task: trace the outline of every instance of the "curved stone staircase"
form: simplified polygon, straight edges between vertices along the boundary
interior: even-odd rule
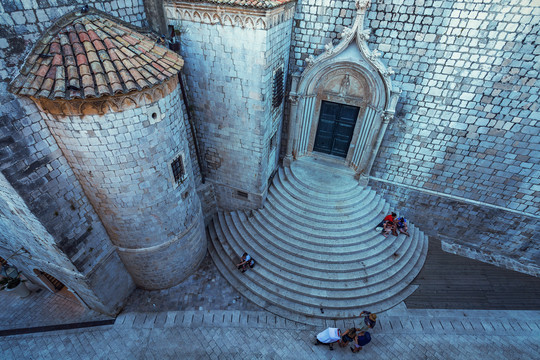
[[[247,298],[268,311],[294,321],[317,325],[326,319],[345,319],[355,317],[364,309],[377,312],[392,308],[411,294],[417,287],[409,285],[419,272],[425,260],[427,252],[427,237],[413,225],[409,224],[410,238],[404,235],[384,237],[373,229],[391,209],[373,190],[358,185],[353,172],[341,165],[322,162],[314,158],[303,158],[292,163],[290,168],[281,168],[270,189],[263,209],[243,212],[218,213],[209,227],[210,241],[209,251],[218,268],[229,282]],[[258,262],[254,268],[242,273],[236,269],[235,265],[245,250]]]

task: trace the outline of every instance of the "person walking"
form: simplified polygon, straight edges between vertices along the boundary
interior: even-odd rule
[[[359,330],[360,332],[364,332],[366,331],[374,328],[376,324],[377,319],[377,315],[368,311],[362,311],[359,316],[363,319],[363,324],[361,328]]]

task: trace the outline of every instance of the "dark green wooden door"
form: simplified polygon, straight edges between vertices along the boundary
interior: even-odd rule
[[[323,101],[321,106],[320,117],[314,147],[312,150],[342,157],[346,157],[351,140],[359,109],[360,108],[331,102]]]

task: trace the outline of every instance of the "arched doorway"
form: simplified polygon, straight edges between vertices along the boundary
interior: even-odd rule
[[[366,182],[372,165],[388,123],[392,119],[400,90],[394,89],[390,78],[391,72],[378,59],[378,52],[369,50],[366,42],[368,34],[364,31],[362,25],[366,8],[359,1],[357,17],[352,29],[345,29],[342,35],[342,41],[335,47],[329,44],[324,52],[315,59],[308,57],[306,69],[300,74],[293,74],[290,95],[291,109],[290,113],[287,149],[285,166],[296,158],[316,152],[320,152],[339,158],[355,170],[358,178]]]
[[[53,276],[49,274],[44,271],[36,269],[32,269],[35,275],[47,289],[52,292],[67,299],[75,301],[81,304],[86,307],[87,307],[85,303],[74,293],[67,288],[62,282]]]

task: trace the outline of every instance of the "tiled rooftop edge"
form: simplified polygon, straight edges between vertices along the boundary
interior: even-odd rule
[[[297,0],[278,0],[274,1],[270,0],[207,0],[203,1],[199,0],[184,0],[180,1],[176,0],[167,0],[166,2],[170,4],[181,3],[209,4],[229,6],[246,8],[263,9],[269,9],[277,7],[291,2],[295,2]]]
[[[143,35],[144,30],[134,27],[95,9],[91,8],[82,14],[80,10],[69,13],[53,24],[39,40],[28,56],[19,74],[10,85],[10,91],[16,94],[38,98],[63,99],[89,98],[115,95],[148,88],[164,82],[179,72],[184,64],[181,57],[156,42],[157,37],[147,33]]]

